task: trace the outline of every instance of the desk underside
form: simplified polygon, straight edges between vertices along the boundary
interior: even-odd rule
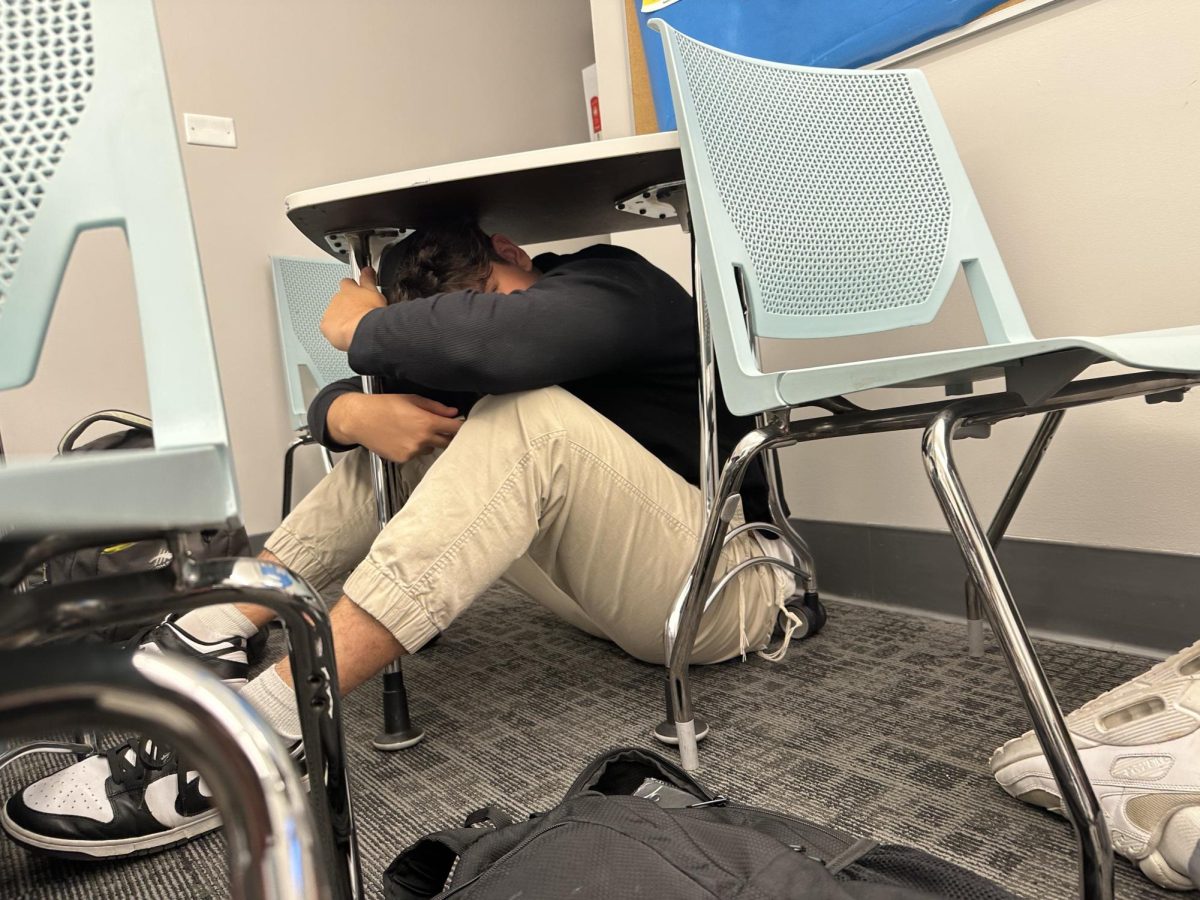
[[[683,179],[682,160],[678,148],[665,148],[648,152],[585,160],[395,188],[295,207],[288,211],[288,218],[324,252],[339,255],[324,238],[328,234],[379,228],[413,228],[464,215],[476,216],[485,232],[502,232],[522,245],[623,231],[663,224],[659,220],[616,210],[615,203],[648,186]]]

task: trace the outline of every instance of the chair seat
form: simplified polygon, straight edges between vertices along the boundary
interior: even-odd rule
[[[0,533],[53,533],[173,530],[190,531],[223,526],[238,519],[237,497],[226,447],[207,445],[197,447],[77,453],[47,461],[12,461],[0,470]]]
[[[781,405],[796,405],[864,390],[887,387],[914,387],[965,384],[1009,374],[1028,360],[1066,351],[1077,351],[1081,361],[1076,365],[1079,371],[1096,362],[1114,361],[1139,370],[1190,373],[1200,372],[1200,325],[1099,337],[1077,336],[973,347],[772,373],[775,377]],[[1026,396],[1028,402],[1042,398]]]

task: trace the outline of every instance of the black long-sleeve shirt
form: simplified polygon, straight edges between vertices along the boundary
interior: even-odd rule
[[[370,312],[358,324],[348,354],[353,371],[382,377],[386,391],[424,395],[466,412],[480,396],[560,385],[627,432],[665,464],[693,484],[699,483],[699,427],[697,397],[699,365],[695,303],[675,280],[631,250],[601,244],[570,255],[542,254],[533,263],[544,274],[527,290],[506,294],[459,290],[399,303]],[[316,441],[337,450],[349,449],[331,440],[325,425],[329,406],[341,394],[362,389],[358,379],[352,378],[330,384],[317,395],[309,409],[309,426]],[[769,519],[763,470],[757,463],[747,473],[741,494],[748,519]],[[718,441],[723,458],[754,424],[750,417],[734,417],[718,397]]]

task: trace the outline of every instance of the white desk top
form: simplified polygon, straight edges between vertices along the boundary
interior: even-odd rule
[[[659,222],[615,209],[616,202],[649,185],[684,179],[676,131],[564,146],[424,168],[294,192],[284,200],[288,218],[325,253],[337,254],[324,238],[327,234],[376,228],[413,228],[448,216],[475,215],[484,231],[505,233],[519,243],[533,243],[654,226]]]

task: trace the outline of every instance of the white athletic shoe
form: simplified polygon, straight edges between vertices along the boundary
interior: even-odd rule
[[[1200,640],[1141,675],[1097,697],[1066,717],[1066,723],[1109,825],[1115,851],[1136,863],[1145,875],[1162,887],[1178,890],[1195,889],[1200,881]],[[1055,781],[1032,731],[999,747],[990,760],[990,769],[1002,788],[1013,797],[1062,814],[1062,804]]]

